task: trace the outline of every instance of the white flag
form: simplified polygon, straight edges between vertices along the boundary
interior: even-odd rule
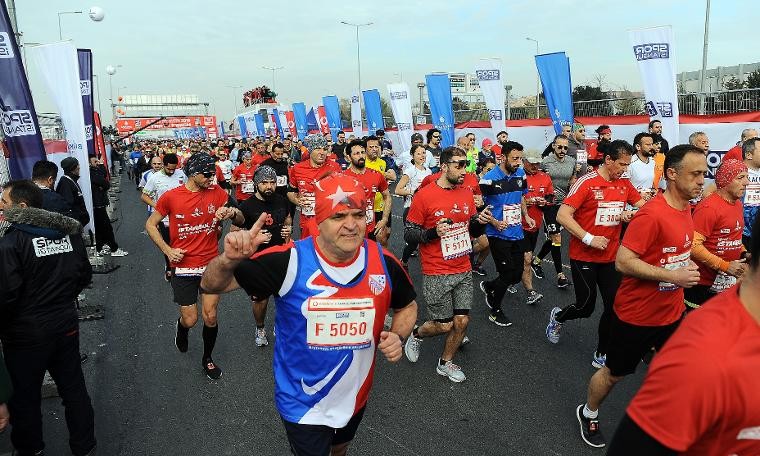
[[[673,42],[673,35],[671,26],[656,27],[629,31],[634,56],[637,61],[643,83],[646,101],[645,108],[651,120],[657,119],[661,121],[663,128],[662,136],[667,140],[671,148],[679,143],[679,113],[676,80],[675,58],[672,46]]]
[[[484,58],[479,61],[476,69],[476,73],[489,115],[492,132],[492,139],[495,139],[499,131],[505,130],[505,105],[506,93],[502,78],[502,65],[500,59],[488,58]]]
[[[411,163],[411,157],[409,153],[412,144],[411,137],[413,133],[413,120],[411,106],[409,87],[406,83],[387,84],[390,99],[390,103],[397,129],[398,140],[400,143],[400,148],[394,148],[394,157],[397,163],[403,167],[405,167]]]
[[[362,135],[363,125],[362,121],[360,99],[358,92],[352,93],[351,102],[351,117],[353,134],[359,139]]]
[[[95,233],[93,207],[89,168],[89,162],[80,83],[77,50],[70,40],[51,44],[32,47],[27,51],[41,74],[48,88],[50,94],[60,114],[65,131],[65,135],[68,147],[68,154],[51,154],[50,158],[62,160],[68,156],[76,158],[80,166],[80,176],[78,182],[84,198],[86,208],[90,216],[90,221],[85,228],[85,233],[88,229]],[[60,167],[60,161],[56,164]]]

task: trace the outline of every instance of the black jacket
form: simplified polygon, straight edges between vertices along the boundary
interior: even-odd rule
[[[49,188],[46,187],[41,189],[43,193],[43,204],[42,208],[46,210],[64,215],[68,217],[75,218],[74,213],[71,207],[61,195]]]
[[[2,355],[0,353],[0,404],[7,403],[10,398],[12,394],[12,386],[10,378],[6,368],[4,362]]]
[[[74,219],[41,209],[16,207],[4,211],[5,218],[11,225],[0,240],[0,328],[0,339],[6,347],[32,347],[78,329],[78,318],[74,303],[77,296],[89,283],[92,277],[92,271],[81,235],[81,225]]]
[[[83,195],[78,183],[75,182],[78,178],[65,174],[59,181],[56,192],[60,194],[72,209],[75,219],[79,221],[82,226],[85,226],[89,223],[90,219],[89,213],[87,212]]]
[[[93,203],[93,207],[98,208],[105,207],[109,205],[108,191],[110,187],[110,184],[107,178],[106,171],[104,165],[99,165],[96,167],[89,167]]]

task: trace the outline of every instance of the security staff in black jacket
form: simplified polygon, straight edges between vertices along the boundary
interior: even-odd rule
[[[67,157],[61,163],[64,174],[61,178],[56,188],[56,192],[60,194],[72,208],[74,214],[74,218],[79,221],[83,227],[89,223],[90,217],[87,211],[82,191],[78,182],[80,171],[80,165],[77,159],[73,157]]]
[[[75,218],[75,215],[71,207],[61,195],[53,190],[53,187],[57,177],[58,171],[58,167],[54,162],[45,160],[40,160],[33,165],[32,174],[32,179],[43,192],[43,204],[42,208],[49,211],[56,212],[69,217]]]
[[[107,210],[109,203],[108,191],[110,187],[106,172],[105,166],[99,161],[97,157],[89,157],[91,189],[93,204],[93,211],[96,245],[98,252],[100,252],[106,244],[109,248],[112,256],[123,256],[121,253],[127,254],[123,250],[119,250]],[[119,254],[114,255],[117,251]]]
[[[74,300],[91,280],[92,272],[81,234],[81,225],[76,220],[42,209],[42,191],[30,180],[16,180],[4,184],[0,203],[5,219],[11,224],[0,241],[0,332],[5,362],[15,392],[8,402],[11,427],[11,441],[18,455],[40,455],[44,449],[41,413],[41,387],[46,369],[56,383],[65,408],[65,415],[69,433],[69,446],[75,456],[95,454],[94,414],[80,364],[78,321]]]

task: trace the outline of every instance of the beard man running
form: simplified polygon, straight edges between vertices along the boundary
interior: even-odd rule
[[[402,340],[409,335],[417,315],[414,288],[399,262],[376,242],[365,239],[366,219],[366,193],[360,183],[348,176],[336,173],[314,184],[316,231],[312,237],[282,246],[269,248],[248,259],[268,237],[260,233],[266,219],[263,214],[250,230],[231,232],[225,237],[224,252],[210,263],[201,282],[204,290],[217,293],[226,292],[242,287],[252,299],[275,294],[277,341],[274,352],[275,404],[282,418],[293,455],[344,456],[358,428],[365,410],[373,378],[376,349],[389,361],[396,362],[402,357]],[[390,307],[394,310],[390,331],[383,330],[384,318]]]
[[[188,349],[188,333],[198,320],[196,304],[199,293],[203,317],[203,346],[202,367],[210,379],[218,379],[223,372],[213,361],[212,354],[218,334],[217,317],[218,295],[205,293],[200,287],[201,275],[210,261],[218,254],[218,237],[221,230],[221,222],[239,215],[239,209],[230,208],[229,195],[220,187],[210,184],[215,174],[215,163],[213,157],[201,151],[188,158],[184,171],[188,178],[186,183],[163,194],[145,225],[148,235],[175,267],[170,281],[174,294],[174,301],[179,307],[180,316],[176,323],[175,345],[180,352],[185,353]],[[169,219],[170,243],[164,240],[158,227],[164,217]]]

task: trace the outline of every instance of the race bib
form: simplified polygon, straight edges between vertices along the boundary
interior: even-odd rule
[[[716,276],[714,281],[709,290],[715,293],[719,293],[724,291],[733,286],[737,283],[737,278],[733,276],[729,275],[724,272],[720,271]]]
[[[287,186],[288,182],[288,177],[287,175],[283,175],[281,176],[277,176],[276,181],[276,186],[279,187]]]
[[[760,184],[754,183],[749,183],[746,188],[744,200],[744,206],[760,206]]]
[[[580,164],[587,164],[588,159],[588,155],[586,151],[584,150],[577,150],[577,163]]]
[[[367,226],[370,226],[374,221],[374,212],[373,207],[372,205],[368,205],[367,209],[365,210],[366,218],[366,222]]]
[[[353,350],[370,348],[372,344],[374,327],[375,311],[372,298],[350,298],[342,299],[320,298],[310,298],[307,305],[307,344],[311,349],[324,350]]]
[[[624,208],[624,202],[618,201],[599,201],[596,213],[595,221],[595,225],[600,226],[616,226],[620,224],[620,217]]]
[[[503,218],[502,220],[511,226],[521,225],[522,220],[521,211],[521,205],[517,204],[504,204],[503,207]]]
[[[674,270],[683,268],[689,266],[690,256],[690,250],[679,255],[675,255],[665,258],[665,262],[663,265],[664,268],[668,270]],[[679,287],[674,284],[666,282],[659,282],[659,291],[671,291],[675,290]]]
[[[174,275],[179,276],[194,277],[198,277],[202,275],[206,268],[206,266],[201,267],[193,268],[176,268],[174,274]]]
[[[255,191],[255,186],[254,182],[247,181],[241,184],[243,193],[254,193]]]
[[[465,223],[460,227],[449,230],[441,239],[441,249],[444,260],[448,260],[471,254],[472,249],[471,240],[467,224]]]
[[[315,216],[315,194],[312,192],[305,192],[301,194],[301,202],[302,200],[301,210],[302,214],[306,216]]]

